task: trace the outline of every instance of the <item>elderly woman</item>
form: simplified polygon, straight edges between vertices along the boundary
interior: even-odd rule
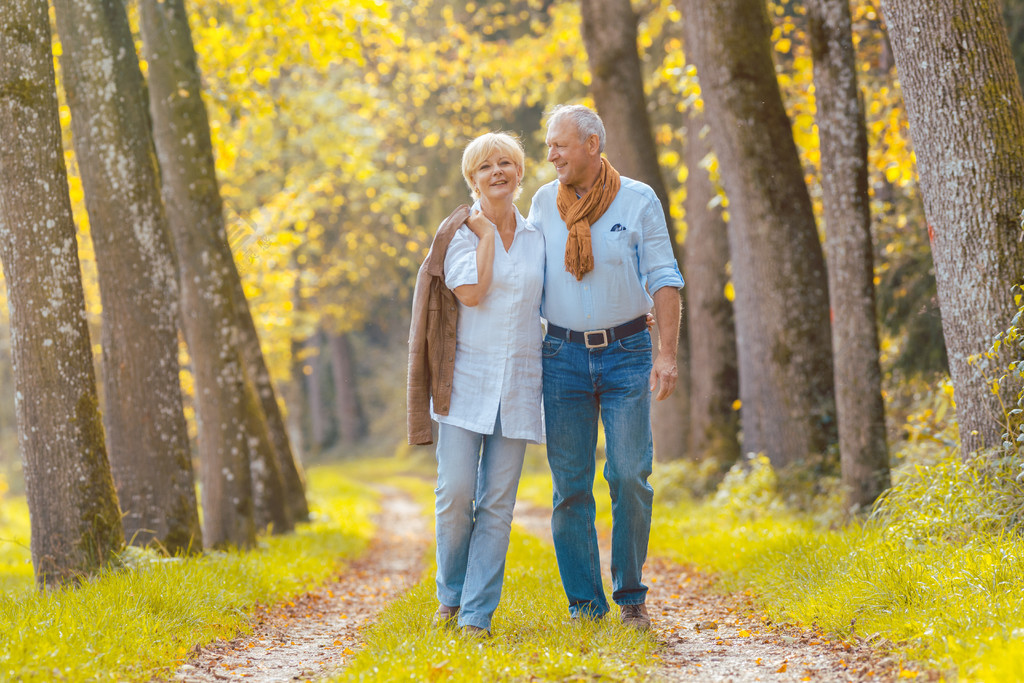
[[[410,344],[409,403],[409,443],[430,443],[429,423],[425,418],[426,396],[430,398],[429,416],[438,422],[436,512],[438,608],[433,620],[438,624],[456,623],[471,634],[490,634],[492,615],[499,602],[514,505],[527,442],[542,443],[544,438],[541,405],[541,353],[542,333],[539,312],[544,273],[544,241],[540,232],[527,224],[515,205],[524,171],[524,153],[519,140],[505,133],[488,133],[473,140],[463,152],[462,172],[475,201],[471,209],[460,207],[441,225],[417,279]]]

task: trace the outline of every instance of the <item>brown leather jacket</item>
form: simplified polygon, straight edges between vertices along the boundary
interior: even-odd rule
[[[442,224],[435,235],[429,252],[418,272],[413,299],[409,341],[407,392],[407,427],[409,445],[432,444],[430,409],[430,398],[433,397],[433,410],[440,415],[448,415],[453,377],[458,309],[454,293],[445,285],[444,262],[448,247],[454,234],[469,216],[470,208],[462,204]]]

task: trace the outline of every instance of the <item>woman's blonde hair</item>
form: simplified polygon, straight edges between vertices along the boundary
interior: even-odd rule
[[[469,189],[474,199],[480,199],[480,191],[473,185],[472,175],[483,162],[493,153],[497,151],[510,157],[518,170],[520,182],[524,174],[525,155],[521,141],[515,136],[506,132],[492,132],[478,136],[467,145],[462,156],[462,173]],[[521,185],[515,191],[514,199],[518,198],[522,190]]]

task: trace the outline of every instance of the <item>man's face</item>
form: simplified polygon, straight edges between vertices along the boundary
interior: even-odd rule
[[[556,171],[559,182],[570,187],[584,185],[591,175],[595,159],[599,157],[597,136],[593,135],[582,141],[577,127],[571,120],[564,118],[558,120],[548,128],[546,139],[548,150],[547,160],[552,163]]]

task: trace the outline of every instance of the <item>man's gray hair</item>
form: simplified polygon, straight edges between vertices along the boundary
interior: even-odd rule
[[[548,129],[562,118],[567,118],[575,124],[580,136],[580,141],[584,141],[592,135],[597,135],[599,140],[599,153],[603,153],[605,146],[605,127],[599,115],[591,109],[583,105],[556,105],[550,110],[547,125]]]

